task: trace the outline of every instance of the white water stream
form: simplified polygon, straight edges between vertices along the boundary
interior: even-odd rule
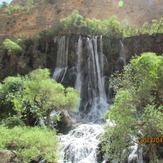
[[[53,79],[54,79],[58,82],[62,82],[64,78],[67,71],[68,65],[67,67],[68,63],[68,52],[69,42],[69,38],[65,36],[61,36],[61,37],[57,39],[58,47],[57,53],[57,57],[56,68],[53,74]]]
[[[75,129],[70,131],[68,135],[64,135],[59,137],[61,144],[62,146],[63,144],[63,149],[61,153],[62,153],[62,159],[58,162],[61,163],[97,163],[97,153],[99,141],[99,136],[100,136],[104,133],[104,129],[100,126],[102,125],[92,124],[82,124],[75,128]]]

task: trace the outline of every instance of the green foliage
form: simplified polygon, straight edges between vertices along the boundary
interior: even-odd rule
[[[8,54],[8,55],[12,55],[12,53],[22,52],[21,51],[23,50],[22,47],[13,41],[9,40],[11,39],[6,39],[3,43],[2,45],[4,50],[7,50]]]
[[[147,22],[142,25],[142,27],[137,29],[137,33],[140,34],[138,33],[143,34],[147,34],[145,33],[150,34],[159,33],[163,33],[163,18],[158,19],[160,20],[155,19],[150,22],[152,23],[147,23]]]
[[[51,4],[55,3],[55,0],[42,0],[42,2],[47,2]]]
[[[80,27],[82,27],[84,24],[83,18],[80,14],[79,16],[79,12],[76,10],[74,10],[71,15],[67,17],[60,20],[64,27],[64,30],[68,32],[72,32],[73,30],[78,31]]]
[[[3,8],[5,8],[5,13],[9,15],[13,12],[11,11],[17,10],[21,10],[19,9],[23,10],[27,10],[26,9],[24,6],[16,4],[17,5],[11,5],[6,2],[2,2],[2,5],[0,5],[0,9]]]
[[[11,129],[5,128],[7,127],[0,126],[0,149],[10,150],[12,151],[14,150],[17,154],[19,160],[21,160],[21,162],[25,162],[27,163],[29,162],[38,160],[38,157],[44,159],[45,159],[49,162],[57,162],[58,158],[58,152],[57,154],[58,148],[58,142],[56,137],[54,133],[46,130],[41,129],[37,127],[32,128],[26,127],[15,127]]]
[[[60,19],[60,25],[48,31],[44,31],[40,33],[40,36],[44,38],[45,37],[50,36],[56,34],[72,34],[97,35],[103,35],[108,36],[113,38],[117,38],[146,34],[163,33],[163,17],[159,20],[154,20],[150,23],[144,23],[143,27],[138,28],[127,23],[128,22],[122,23],[118,21],[116,16],[113,16],[106,20],[99,20],[94,18],[92,19],[88,18],[84,19],[79,13],[77,10],[74,10],[70,16]]]
[[[23,6],[21,5],[14,5],[13,7],[12,5],[12,10],[24,9],[23,8]]]
[[[8,7],[5,11],[6,14],[10,15],[11,13],[11,11]]]
[[[5,126],[10,127],[8,128],[12,128],[16,126],[25,126],[25,124],[23,120],[20,118],[23,118],[19,115],[13,115],[15,116],[4,118],[6,119],[3,119],[1,123]]]
[[[9,6],[9,4],[7,2],[3,1],[2,4],[2,8],[8,8]]]
[[[49,126],[50,128],[50,113],[54,110],[60,110],[62,109],[71,110],[75,108],[73,107],[77,108],[77,104],[78,100],[79,100],[77,91],[75,89],[71,88],[69,88],[65,89],[61,84],[50,78],[49,74],[50,74],[48,70],[47,69],[41,70],[43,69],[38,69],[29,74],[30,80],[27,82],[26,82],[24,86],[25,90],[25,100],[31,101],[30,102],[31,105],[34,105],[39,108],[38,109],[37,111],[39,115],[43,116],[43,115],[47,117],[48,128]],[[35,111],[37,110],[32,110]]]
[[[94,18],[92,19],[86,18],[84,21],[84,19],[79,13],[77,10],[73,11],[71,15],[67,17],[60,20],[61,22],[61,26],[65,27],[61,30],[66,33],[77,33],[97,35],[108,35],[111,37],[120,37],[121,35],[121,31],[122,31],[120,27],[120,23],[118,22],[116,17],[114,17],[114,16],[107,20],[98,20]]]
[[[27,4],[34,4],[34,1],[32,0],[27,0],[26,3]]]
[[[163,82],[163,76],[161,72],[163,71],[163,56],[157,56],[153,53],[144,53],[140,56],[135,59],[131,60],[130,64],[125,67],[122,74],[118,74],[114,76],[113,85],[116,94],[113,105],[111,105],[110,110],[106,113],[105,118],[109,118],[116,125],[113,127],[106,127],[106,132],[103,137],[103,151],[105,151],[107,157],[118,160],[125,160],[130,152],[129,146],[130,146],[134,136],[139,137],[152,138],[158,138],[162,136],[163,132],[163,121],[162,117],[163,109],[163,103],[162,99],[163,95],[163,89],[161,89]],[[159,158],[158,144],[144,144],[144,155],[154,162]],[[138,140],[133,140],[140,145]]]
[[[6,117],[10,116],[14,116],[12,115],[16,114],[14,108],[13,110],[14,106],[14,105],[13,101],[17,98],[21,98],[23,95],[23,87],[25,79],[25,78],[19,76],[15,77],[8,77],[5,79],[3,84],[1,84],[0,93],[0,113],[1,113],[0,115],[1,119],[6,119]]]
[[[0,95],[1,115],[3,119],[8,116],[12,117],[9,120],[14,118],[14,115],[16,115],[25,121],[29,121],[27,120],[32,117],[37,119],[46,116],[47,118],[48,127],[50,127],[50,115],[52,111],[57,110],[55,111],[64,109],[69,110],[76,110],[77,108],[77,102],[79,101],[78,94],[76,90],[72,88],[65,88],[54,80],[50,78],[50,73],[48,69],[40,69],[32,71],[29,75],[28,75],[24,77],[19,76],[15,77],[8,77],[4,80],[4,84],[1,85],[0,90]],[[6,124],[10,124],[7,120]]]

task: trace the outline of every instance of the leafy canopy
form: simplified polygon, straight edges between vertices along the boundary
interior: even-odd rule
[[[9,40],[11,39],[6,39],[3,43],[3,49],[7,50],[9,55],[13,54],[14,53],[21,52],[23,50],[22,47],[13,41]]]
[[[0,91],[0,119],[6,119],[6,118],[15,114],[16,114],[16,111],[14,109],[14,100],[23,97],[23,86],[26,79],[24,77],[18,76],[16,77],[7,77],[3,82],[3,84],[1,84]]]
[[[126,159],[129,153],[131,153],[129,146],[131,146],[131,144],[136,142],[139,146],[143,146],[138,141],[140,137],[151,138],[158,138],[162,136],[163,132],[163,120],[162,116],[163,110],[163,99],[162,101],[163,93],[162,85],[163,83],[163,57],[157,55],[153,53],[143,53],[141,56],[134,59],[125,67],[122,74],[115,74],[113,82],[113,87],[116,93],[113,106],[112,104],[109,110],[105,115],[105,119],[109,118],[115,125],[114,127],[105,127],[106,132],[103,137],[103,150],[108,158],[116,159],[121,161]],[[156,143],[148,144],[143,144],[144,156],[149,158],[150,161],[156,162],[160,155],[159,153],[160,145]],[[133,141],[133,136],[139,138]]]
[[[49,128],[50,126],[50,115],[54,110],[56,111],[65,109],[68,110],[76,110],[77,108],[77,103],[79,100],[78,94],[77,90],[76,90],[72,88],[64,88],[64,86],[54,80],[50,78],[50,73],[48,69],[38,69],[33,71],[28,75],[24,77],[19,76],[15,77],[9,77],[4,80],[4,84],[2,84],[0,94],[1,99],[3,99],[0,104],[6,109],[5,112],[2,108],[1,112],[2,112],[4,117],[16,114],[22,116],[28,116],[28,120],[32,113],[32,118],[40,118],[44,116],[46,116],[47,120],[47,124]],[[8,110],[7,114],[6,110]]]
[[[40,32],[41,37],[42,36],[46,35],[45,36],[49,35],[50,36],[53,34],[71,34],[98,35],[103,35],[108,36],[114,38],[118,38],[132,36],[144,34],[146,34],[163,33],[163,18],[158,19],[160,20],[155,19],[150,22],[146,22],[139,28],[133,25],[128,24],[127,21],[119,22],[116,16],[113,16],[108,19],[104,20],[86,18],[84,19],[82,15],[80,15],[78,11],[74,10],[69,16],[64,18],[60,19],[60,24],[56,27],[49,30],[45,32],[45,31]],[[125,3],[121,0],[119,5],[122,7]]]

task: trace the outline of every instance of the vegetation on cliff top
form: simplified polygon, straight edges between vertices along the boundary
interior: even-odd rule
[[[17,4],[13,5],[6,3],[8,2],[3,1],[1,5],[0,3],[0,9],[4,9],[5,13],[9,15],[13,14],[12,13],[12,12],[20,10],[18,11],[20,11],[19,13],[23,12],[21,11],[25,12],[24,11],[26,12],[35,7],[35,4],[41,4],[46,2],[47,3],[52,3],[55,1],[51,0],[27,0],[23,2],[21,3],[23,4]]]
[[[56,27],[46,31],[40,32],[41,35],[46,35],[46,36],[50,35],[61,34],[74,34],[93,35],[102,35],[107,36],[113,38],[119,38],[138,35],[144,34],[148,34],[163,33],[163,17],[159,20],[154,20],[153,19],[151,23],[144,23],[142,27],[138,28],[135,26],[129,25],[127,22],[121,23],[117,20],[116,16],[114,16],[106,20],[99,20],[94,18],[92,19],[88,18],[84,19],[79,13],[77,10],[74,10],[71,15],[67,17],[60,20],[60,24]]]
[[[22,50],[23,50],[21,46],[15,42],[10,40],[11,39],[7,39],[3,42],[2,47],[4,50],[5,52],[6,50],[8,55],[13,55],[13,54],[18,52],[22,52]]]

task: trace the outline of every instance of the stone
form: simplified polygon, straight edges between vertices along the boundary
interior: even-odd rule
[[[58,122],[57,125],[58,132],[61,133],[65,134],[69,132],[72,128],[73,126],[76,122],[76,120],[70,117],[69,113],[66,111],[62,111],[60,115],[61,117],[61,121]]]
[[[0,162],[5,163],[10,163],[14,161],[14,160],[17,156],[16,152],[15,151],[5,150],[1,150],[0,153]]]

